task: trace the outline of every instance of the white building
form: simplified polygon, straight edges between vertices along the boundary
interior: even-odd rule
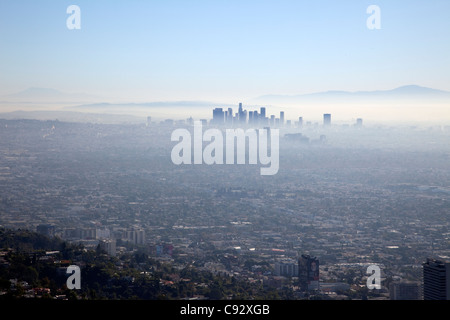
[[[122,237],[123,239],[124,240],[130,242],[134,244],[140,245],[145,244],[146,240],[146,238],[145,231],[142,229],[138,229],[140,230],[128,230],[124,232]]]
[[[293,277],[297,277],[298,275],[298,265],[295,260],[287,259],[282,259],[284,260],[277,261],[275,264],[275,275],[278,276]]]
[[[101,240],[99,244],[101,249],[107,252],[107,254],[112,256],[116,256],[116,240],[112,239],[109,239],[105,240]]]

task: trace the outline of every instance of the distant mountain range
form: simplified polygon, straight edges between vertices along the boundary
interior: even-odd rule
[[[90,109],[102,109],[106,108],[110,109],[131,108],[157,108],[180,107],[207,107],[225,105],[218,103],[206,101],[162,101],[138,103],[132,102],[109,103],[104,101],[111,99],[109,99],[83,93],[67,93],[51,88],[46,88],[32,87],[13,94],[0,96],[0,103],[6,104],[11,102],[29,104],[55,103],[68,104],[72,105],[69,109],[77,110]],[[73,106],[73,105],[80,104],[77,106]]]
[[[212,108],[219,107],[236,109],[239,101],[232,103],[219,103],[207,101],[159,101],[141,103],[131,102],[106,103],[105,99],[85,94],[71,94],[48,88],[30,88],[14,94],[0,96],[0,118],[11,119],[52,119],[111,123],[136,122],[140,123],[149,115],[155,120],[160,119],[188,117],[201,118],[210,116]],[[341,91],[330,91],[296,95],[265,95],[249,100],[243,100],[244,106],[248,108],[262,106],[281,107],[298,106],[315,108],[317,106],[325,105],[329,106],[347,104],[359,107],[372,106],[379,107],[383,105],[393,107],[418,102],[419,106],[436,106],[441,108],[439,112],[448,114],[447,104],[450,110],[450,92],[414,85],[407,85],[390,90],[378,91],[359,91],[355,92]]]
[[[102,110],[106,109],[110,110],[128,108],[134,109],[138,108],[142,109],[149,108],[197,108],[226,107],[230,106],[229,104],[206,101],[162,101],[139,103],[130,102],[128,103],[109,103],[103,102],[107,99],[82,93],[75,94],[62,92],[58,90],[47,88],[40,88],[32,87],[14,94],[0,96],[0,103],[17,102],[27,103],[31,104],[36,103],[68,103],[72,105],[71,110],[79,111],[88,110]],[[255,104],[253,105],[269,104],[273,105],[287,103],[307,102],[311,103],[318,102],[347,102],[364,100],[368,102],[384,100],[412,99],[417,100],[426,99],[430,101],[435,100],[450,100],[450,92],[414,85],[407,85],[390,90],[372,91],[358,91],[354,92],[344,91],[329,91],[306,94],[292,95],[265,95],[257,97],[248,101],[242,101],[246,104]]]
[[[24,119],[41,120],[56,120],[66,122],[81,122],[117,124],[132,123],[144,123],[144,118],[131,115],[120,115],[101,113],[88,113],[69,111],[45,111],[42,110],[38,111],[17,111],[0,113],[0,118],[10,120]]]
[[[253,100],[254,102],[265,103],[308,102],[327,102],[331,100],[336,102],[344,100],[353,100],[368,99],[368,101],[383,99],[381,100],[413,99],[450,99],[450,92],[414,85],[407,85],[390,90],[368,91],[358,91],[354,92],[344,91],[330,91],[307,94],[293,95],[266,95],[258,97]]]
[[[39,103],[84,103],[94,101],[99,101],[100,97],[95,96],[83,93],[66,93],[55,89],[47,88],[31,87],[16,93],[0,96],[0,101],[4,103],[7,102]]]
[[[201,101],[162,101],[158,102],[134,103],[98,103],[86,104],[67,108],[80,110],[85,109],[100,109],[107,108],[111,109],[130,108],[157,108],[180,107],[185,107],[206,108],[204,107],[210,108],[214,106],[218,106],[221,105],[213,102]]]

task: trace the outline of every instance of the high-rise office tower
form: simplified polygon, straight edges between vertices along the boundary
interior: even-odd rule
[[[266,116],[266,109],[265,107],[261,107],[260,110],[260,114],[261,118],[265,118]]]
[[[423,264],[423,296],[424,300],[450,300],[450,263],[432,259],[427,259],[427,262]]]
[[[253,113],[253,121],[255,125],[258,125],[260,119],[260,115],[257,113],[259,112],[255,110]]]
[[[227,124],[230,125],[234,124],[233,123],[233,112],[232,108],[228,108]]]
[[[323,117],[323,125],[326,126],[330,125],[331,123],[331,114],[324,114]]]
[[[356,125],[357,127],[361,127],[363,123],[363,119],[362,118],[358,118],[356,121]]]
[[[247,111],[245,110],[243,110],[242,103],[239,103],[239,107],[238,112],[239,122],[242,124],[246,124],[247,122]]]
[[[216,124],[223,124],[225,120],[225,114],[222,108],[215,108],[213,111],[213,123]]]
[[[299,285],[301,290],[304,291],[315,290],[319,290],[319,260],[314,257],[310,257],[309,255],[302,255],[298,261],[298,269]]]
[[[248,116],[248,122],[249,124],[253,124],[254,120],[254,113],[253,111],[249,111]]]
[[[302,127],[303,125],[303,117],[299,117],[298,120],[298,127]]]
[[[259,125],[263,126],[267,126],[269,124],[269,120],[267,116],[266,115],[266,109],[265,107],[261,107],[260,110],[259,121]]]
[[[284,111],[281,111],[280,114],[280,125],[283,126],[284,124]]]

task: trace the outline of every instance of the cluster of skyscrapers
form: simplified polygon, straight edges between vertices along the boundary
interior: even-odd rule
[[[260,110],[248,111],[243,109],[242,103],[239,104],[238,112],[234,113],[231,107],[226,110],[223,108],[215,108],[213,111],[213,118],[210,123],[216,125],[227,125],[231,126],[236,125],[247,126],[245,125],[254,126],[264,126],[281,127],[287,124],[285,122],[284,111],[280,111],[280,116],[277,118],[275,115],[267,116],[265,107],[261,107]]]
[[[282,127],[289,127],[292,125],[291,120],[285,120],[285,112],[281,110],[278,118],[274,115],[266,116],[266,107],[260,107],[260,110],[248,111],[243,109],[242,103],[239,103],[238,112],[234,113],[232,108],[225,109],[217,107],[218,108],[213,109],[213,117],[209,124],[221,126],[222,125],[233,126],[237,125],[244,126],[259,126]],[[331,114],[327,113],[323,115],[323,126],[331,126]],[[295,125],[301,128],[304,124],[303,121],[303,117],[299,117]],[[358,126],[362,126],[362,119],[358,118],[355,125]]]

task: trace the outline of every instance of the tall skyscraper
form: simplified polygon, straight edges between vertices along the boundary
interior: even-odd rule
[[[423,264],[423,296],[424,300],[450,300],[450,263],[432,259],[427,259],[427,262]]]
[[[259,125],[263,126],[267,126],[269,124],[269,120],[267,116],[266,115],[266,109],[265,107],[261,107],[260,109],[259,124]]]
[[[225,118],[225,114],[222,108],[215,108],[213,111],[213,123],[216,124],[221,125],[219,124],[224,124]]]
[[[233,112],[232,108],[228,108],[227,121],[226,121],[228,125],[232,125],[233,123]]]
[[[302,291],[319,290],[319,260],[314,257],[310,257],[309,255],[302,255],[298,261],[298,268],[299,286]]]
[[[280,114],[280,126],[283,126],[284,124],[284,119],[285,121],[284,115],[284,111],[281,111]]]
[[[363,119],[362,118],[358,118],[356,121],[356,125],[357,127],[361,127],[363,123]]]
[[[270,126],[275,126],[275,115],[271,115],[269,123]]]
[[[303,117],[299,117],[298,120],[298,127],[302,127],[303,125]]]
[[[242,103],[239,103],[238,115],[239,119],[239,123],[244,124],[248,123],[247,122],[247,111],[245,110],[243,110]]]
[[[326,126],[330,125],[331,123],[331,114],[324,114],[323,117],[323,125]]]
[[[265,107],[261,107],[260,110],[260,114],[261,118],[265,118],[266,116],[266,109]]]

